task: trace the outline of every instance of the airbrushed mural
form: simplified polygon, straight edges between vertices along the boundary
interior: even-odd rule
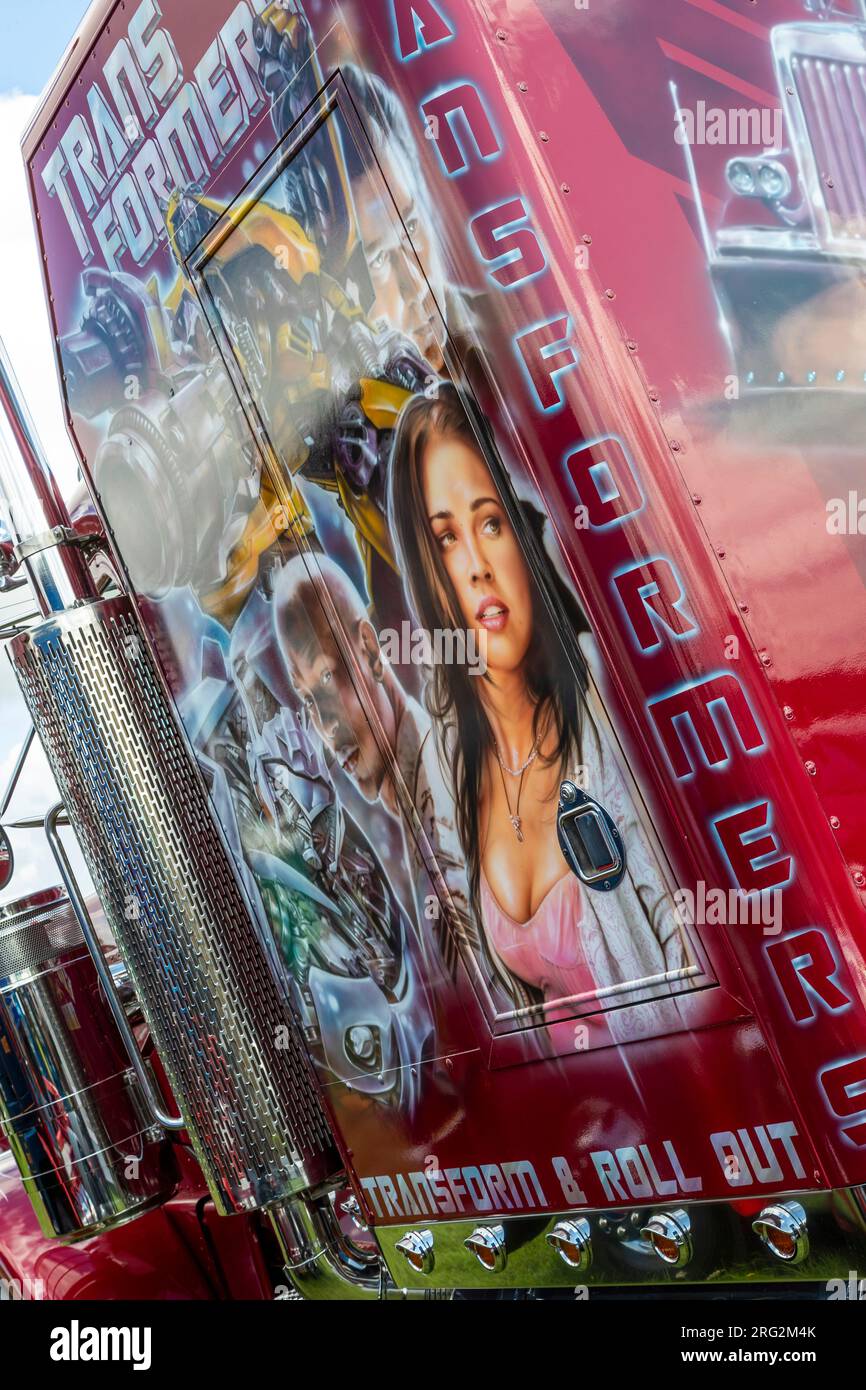
[[[629,1169],[578,1152],[583,1132],[607,1155],[639,1152],[643,1100],[633,1108],[634,1133],[599,1096],[577,1098],[569,1144],[525,1140],[506,1110],[530,1104],[532,1072],[543,1065],[562,1083],[597,1054],[627,1075],[629,1044],[654,1039],[653,1067],[668,1039],[747,1017],[743,978],[711,944],[706,884],[664,836],[645,762],[623,721],[605,633],[563,540],[601,544],[630,518],[642,537],[665,536],[664,502],[653,498],[628,435],[628,400],[614,419],[588,412],[560,470],[555,499],[539,480],[550,455],[507,423],[532,410],[551,427],[579,373],[604,370],[578,343],[589,322],[545,309],[536,283],[552,269],[544,240],[515,187],[480,201],[471,220],[472,264],[449,255],[458,218],[442,193],[473,157],[482,172],[503,154],[501,123],[463,69],[459,121],[434,80],[427,101],[410,105],[363,50],[350,6],[214,4],[211,31],[185,24],[181,6],[148,0],[118,8],[77,88],[77,111],[47,137],[34,166],[44,235],[65,239],[70,282],[56,300],[62,373],[80,447],[274,966],[294,1009],[346,1143],[372,1153],[406,1152],[440,1201],[440,1150],[456,1151],[509,1207],[616,1202]],[[851,270],[864,230],[858,166],[827,194],[828,139],[817,97],[792,100],[846,44],[836,11],[772,33],[780,90],[757,119],[688,95],[672,76],[675,45],[656,42],[642,13],[632,52],[651,53],[664,154],[643,148],[639,117],[605,71],[605,46],[627,6],[599,5],[579,58],[586,112],[595,111],[601,150],[663,179],[687,272],[666,313],[683,315],[677,353],[695,381],[682,428],[734,471],[745,439],[799,448],[830,410],[824,393],[852,384]],[[695,748],[686,749],[683,716],[722,746],[702,771],[725,770],[738,748],[748,763],[771,745],[764,717],[702,619],[665,541],[625,549],[606,585],[623,665],[693,641],[713,667],[680,669],[640,701],[673,778],[692,778]],[[639,1160],[656,1192],[723,1193],[741,1183],[724,1165],[735,1144],[749,1173],[746,1183],[810,1183],[815,1166],[795,1106],[752,1026],[753,1101],[738,1126],[733,1096],[682,1124],[697,1137],[685,1167],[673,1127]],[[771,806],[747,790],[730,806],[699,798],[703,832],[721,849],[714,890],[754,930],[756,971],[782,928],[780,895],[797,878]],[[446,5],[382,5],[383,42],[406,67],[443,56],[460,19]],[[492,1152],[466,1127],[477,1079],[461,1085],[459,1059],[471,1054],[495,1070],[527,1063],[496,1130]],[[631,250],[638,308],[654,295],[651,219]],[[507,331],[516,352],[514,384],[490,378],[490,347]],[[383,1179],[370,1178],[373,1216],[399,1219]],[[576,238],[571,277],[592,273],[593,233]],[[675,378],[667,346],[650,349],[649,380]],[[613,350],[609,329],[594,323],[599,356]]]

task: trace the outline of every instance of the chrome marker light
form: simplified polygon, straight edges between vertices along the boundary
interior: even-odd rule
[[[592,1263],[592,1249],[590,1225],[584,1217],[576,1220],[564,1220],[557,1222],[553,1230],[545,1236],[547,1243],[554,1249],[565,1264],[577,1271],[583,1272],[589,1269]]]
[[[810,1247],[804,1208],[795,1200],[766,1206],[751,1226],[767,1249],[778,1259],[792,1265],[801,1263],[808,1257]]]
[[[641,1236],[650,1243],[655,1254],[666,1265],[676,1268],[684,1267],[692,1259],[693,1251],[689,1216],[684,1209],[675,1209],[673,1212],[655,1213],[641,1230]]]
[[[396,1244],[395,1248],[403,1257],[414,1272],[428,1276],[433,1270],[435,1264],[434,1245],[434,1237],[430,1230],[407,1232]]]
[[[477,1227],[464,1242],[464,1246],[474,1255],[485,1270],[492,1273],[498,1273],[505,1268],[507,1261],[507,1253],[504,1227],[500,1225],[485,1227]]]

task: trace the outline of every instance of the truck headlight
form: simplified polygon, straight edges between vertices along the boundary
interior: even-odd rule
[[[733,159],[728,162],[725,172],[728,183],[732,190],[740,196],[754,196],[756,191],[754,172],[750,162],[740,159]]]
[[[765,157],[747,158],[740,156],[728,161],[725,171],[727,183],[734,193],[742,197],[752,197],[778,201],[790,195],[792,185],[791,178],[787,168],[780,160]]]
[[[778,161],[770,160],[761,163],[758,170],[758,185],[763,196],[777,200],[787,196],[791,190],[791,179],[785,166]]]

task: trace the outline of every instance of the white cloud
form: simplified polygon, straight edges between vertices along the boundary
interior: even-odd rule
[[[50,463],[67,497],[76,481],[77,464],[64,424],[46,302],[20,144],[21,137],[38,99],[17,93],[0,95],[0,188],[2,192],[2,214],[0,218],[0,331]],[[0,652],[0,797],[4,791],[29,719],[10,665],[4,653]],[[12,832],[17,869],[2,898],[7,901],[58,880],[58,874],[41,831]],[[35,746],[9,812],[9,818],[43,814],[57,798],[57,791],[41,749]],[[27,589],[0,596],[0,625],[21,616],[29,606]],[[72,850],[76,868],[81,868],[79,856]]]
[[[24,130],[36,106],[37,97],[17,94],[0,94],[0,189],[2,193],[2,215],[0,219],[0,330],[50,462],[66,496],[76,482],[77,464],[64,424],[50,328],[20,142]]]

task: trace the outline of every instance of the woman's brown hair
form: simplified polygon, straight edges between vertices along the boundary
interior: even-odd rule
[[[402,409],[395,432],[389,467],[389,524],[415,618],[425,631],[464,629],[465,620],[433,534],[424,497],[423,461],[428,444],[434,439],[458,439],[478,452],[487,464],[498,491],[502,469],[487,422],[469,399],[450,382],[439,382],[435,397],[414,395]],[[588,626],[574,597],[552,565],[543,545],[544,517],[530,502],[516,500],[518,539],[529,553],[527,563],[533,574],[533,633],[525,667],[529,692],[535,704],[534,733],[536,737],[549,710],[558,739],[550,763],[558,762],[563,776],[579,763],[584,730],[581,695],[587,673],[575,637]],[[467,865],[471,903],[477,914],[480,876],[479,812],[486,755],[493,749],[493,736],[478,693],[477,680],[465,663],[433,664],[424,699],[433,720],[442,761],[453,783],[457,829]],[[567,654],[557,628],[574,639]],[[514,510],[503,495],[503,507],[508,515]]]

